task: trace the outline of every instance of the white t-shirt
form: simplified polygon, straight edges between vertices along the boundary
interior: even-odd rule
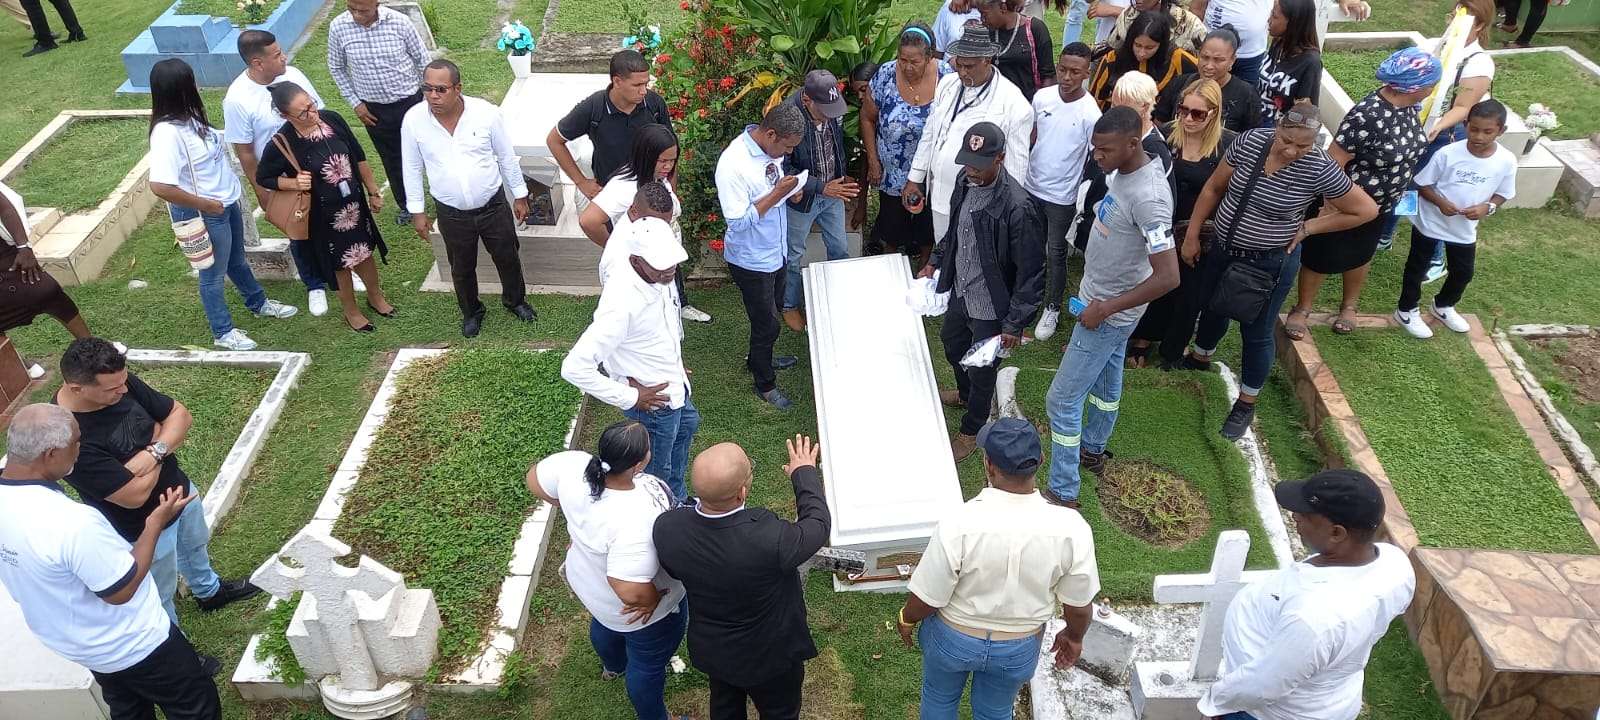
[[[1106,43],[1109,37],[1116,28],[1118,16],[1096,18],[1095,44],[1101,44]],[[1101,0],[1101,3],[1109,7],[1125,8],[1132,3],[1128,0]],[[1076,37],[1062,42],[1077,41]]]
[[[628,234],[619,232],[631,222],[627,216],[637,190],[637,180],[617,177],[608,181],[591,202],[605,212],[612,223],[612,232],[602,253],[598,268],[601,284],[604,285],[609,275],[611,265],[620,259],[628,257],[631,253],[626,240]],[[681,210],[681,204],[669,181],[663,178],[662,182],[672,194],[673,203],[672,224],[675,235],[682,245],[681,231],[678,221]]]
[[[1306,561],[1294,564],[1241,590],[1228,608],[1223,631],[1223,660],[1219,677],[1200,699],[1197,708],[1206,716],[1220,716],[1243,711],[1260,720],[1354,720],[1361,710],[1364,669],[1372,648],[1412,600],[1416,576],[1403,550],[1386,543],[1377,543],[1378,558],[1360,567],[1318,567]]]
[[[980,14],[975,8],[965,13],[955,13],[950,10],[951,1],[946,0],[937,14],[933,27],[935,49],[942,52],[947,48],[949,44],[959,40],[963,33],[964,26],[969,22],[980,21]]]
[[[279,130],[286,121],[272,106],[269,86],[284,82],[292,82],[306,90],[317,110],[324,108],[321,98],[303,73],[290,65],[284,73],[267,85],[258,84],[245,73],[240,73],[230,85],[223,100],[225,128],[224,139],[231,144],[252,144],[257,158],[261,157],[273,134]]]
[[[99,673],[123,671],[147,657],[169,637],[172,626],[157,596],[152,577],[145,575],[130,601],[117,606],[100,599],[121,592],[137,572],[130,544],[118,535],[100,512],[69,499],[55,483],[0,481],[0,582],[21,608],[26,624],[42,644],[64,658]]]
[[[1438,193],[1461,209],[1488,202],[1492,196],[1499,195],[1508,200],[1514,198],[1518,163],[1514,154],[1497,142],[1491,157],[1481,158],[1473,155],[1464,140],[1447,145],[1436,152],[1430,161],[1413,179],[1418,187],[1433,186]],[[1428,237],[1452,243],[1465,244],[1475,243],[1478,222],[1459,214],[1446,218],[1433,203],[1422,200],[1418,202],[1418,213],[1413,220],[1419,231]]]
[[[673,613],[684,596],[683,586],[660,567],[652,537],[655,518],[672,507],[672,496],[661,481],[646,473],[635,476],[633,491],[604,490],[598,499],[592,499],[584,474],[592,456],[582,451],[564,451],[541,460],[535,469],[542,490],[558,500],[566,520],[571,541],[563,571],[569,585],[596,620],[613,631],[629,632],[641,629]],[[607,581],[608,577],[635,583],[651,582],[666,594],[654,615],[645,622],[629,625],[622,615],[622,603]]]
[[[1074,205],[1094,126],[1102,113],[1093,96],[1087,92],[1072,103],[1063,102],[1057,88],[1048,88],[1034,94],[1032,102],[1037,139],[1033,146],[1025,186],[1035,197],[1060,205]]]
[[[235,202],[240,198],[241,184],[230,163],[227,146],[221,131],[213,128],[204,139],[199,136],[193,126],[164,122],[155,125],[150,135],[149,182],[177,186],[185,191],[207,199],[217,200],[226,206]]]
[[[20,195],[4,183],[0,183],[0,192],[10,203],[18,214],[24,230],[31,238],[32,230],[28,222],[27,212],[23,200]],[[13,238],[2,222],[0,225],[0,240],[9,245],[15,246],[18,239]]]
[[[1202,20],[1207,28],[1217,28],[1226,23],[1231,23],[1240,35],[1240,45],[1236,57],[1243,59],[1258,57],[1267,51],[1269,37],[1266,25],[1275,0],[1211,0],[1207,5]]]

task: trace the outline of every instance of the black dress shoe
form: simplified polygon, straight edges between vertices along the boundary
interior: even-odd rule
[[[63,42],[69,43],[86,41],[88,39],[82,30],[70,33],[68,37]]]
[[[532,322],[538,319],[537,313],[528,303],[524,302],[507,308],[508,311],[519,319],[525,322]]]
[[[471,338],[478,336],[481,330],[484,315],[481,311],[470,316],[465,317],[462,322],[462,333],[464,337]]]
[[[56,49],[58,46],[52,42],[51,44],[47,45],[36,43],[31,50],[24,52],[22,57],[29,57],[37,55]]]
[[[790,355],[775,355],[772,360],[772,365],[775,370],[784,370],[789,369],[798,364],[798,357]]]
[[[391,306],[391,310],[387,312],[380,311],[369,302],[366,303],[367,307],[375,313],[386,318],[394,318],[397,313],[397,307]]]
[[[261,589],[245,580],[222,581],[217,592],[208,598],[197,598],[197,603],[201,611],[209,612],[217,610],[231,603],[251,597],[261,592]]]
[[[223,663],[216,657],[204,654],[197,654],[201,669],[209,678],[218,675],[223,669]]]
[[[351,327],[351,331],[358,333],[372,333],[376,331],[376,325],[369,321],[361,327]]]

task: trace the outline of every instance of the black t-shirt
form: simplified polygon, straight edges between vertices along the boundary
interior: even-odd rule
[[[1313,49],[1288,58],[1279,58],[1275,47],[1267,55],[1262,65],[1259,86],[1263,117],[1271,119],[1274,124],[1280,119],[1283,112],[1291,108],[1297,100],[1308,99],[1313,103],[1318,102],[1320,95],[1320,84],[1323,66],[1320,52]]]
[[[624,116],[611,102],[608,88],[596,92],[577,104],[557,125],[558,133],[569,142],[587,134],[593,144],[592,170],[596,181],[603,185],[617,169],[628,163],[631,154],[634,131],[648,124],[660,124],[672,128],[665,101],[653,91],[648,91],[645,100]]]
[[[94,412],[74,412],[81,434],[81,453],[72,473],[66,479],[78,492],[86,504],[99,510],[123,538],[133,543],[141,533],[148,516],[159,503],[162,493],[173,487],[188,488],[189,479],[179,466],[176,456],[171,454],[162,462],[158,479],[145,504],[137,509],[126,508],[105,499],[119,490],[133,478],[123,464],[153,443],[155,425],[169,417],[175,404],[173,399],[153,389],[130,372],[127,379],[128,392],[115,404]]]
[[[992,35],[1003,50],[996,60],[996,65],[1002,75],[1015,85],[1029,101],[1038,89],[1054,84],[1056,59],[1048,26],[1043,20],[1023,15],[1020,19],[1027,20],[1027,24],[1020,23],[1015,30],[1009,29],[992,31]],[[1031,47],[1028,42],[1030,32],[1033,42]]]
[[[1182,156],[1181,149],[1173,149],[1173,162],[1172,171],[1175,188],[1173,221],[1175,226],[1189,221],[1199,195],[1237,136],[1233,131],[1224,128],[1217,148],[1211,155],[1192,162],[1185,160]]]
[[[1222,120],[1224,128],[1236,133],[1255,128],[1260,124],[1261,99],[1255,86],[1231,74],[1229,82],[1222,87]],[[1164,126],[1175,118],[1183,89],[1200,77],[1197,72],[1186,74],[1177,78],[1162,90],[1152,114],[1154,120]]]

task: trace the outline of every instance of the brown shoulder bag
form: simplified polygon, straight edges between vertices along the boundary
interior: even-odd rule
[[[311,200],[309,191],[287,191],[268,187],[269,192],[266,197],[264,212],[268,221],[283,232],[292,240],[309,240],[309,217]],[[278,133],[273,136],[272,141],[294,169],[297,177],[302,170],[296,158],[282,134]]]

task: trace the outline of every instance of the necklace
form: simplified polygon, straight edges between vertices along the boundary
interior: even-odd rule
[[[920,87],[920,81],[912,81],[906,73],[905,69],[897,64],[895,69],[900,80],[906,87],[910,89],[910,100],[912,105],[920,107],[922,105]],[[902,90],[902,96],[907,94]]]
[[[996,56],[997,58],[1005,56],[1012,47],[1017,36],[1020,25],[1023,16],[1019,13],[1011,28],[1011,35],[1001,50]],[[994,42],[999,43],[998,31],[992,31],[991,38]]]

